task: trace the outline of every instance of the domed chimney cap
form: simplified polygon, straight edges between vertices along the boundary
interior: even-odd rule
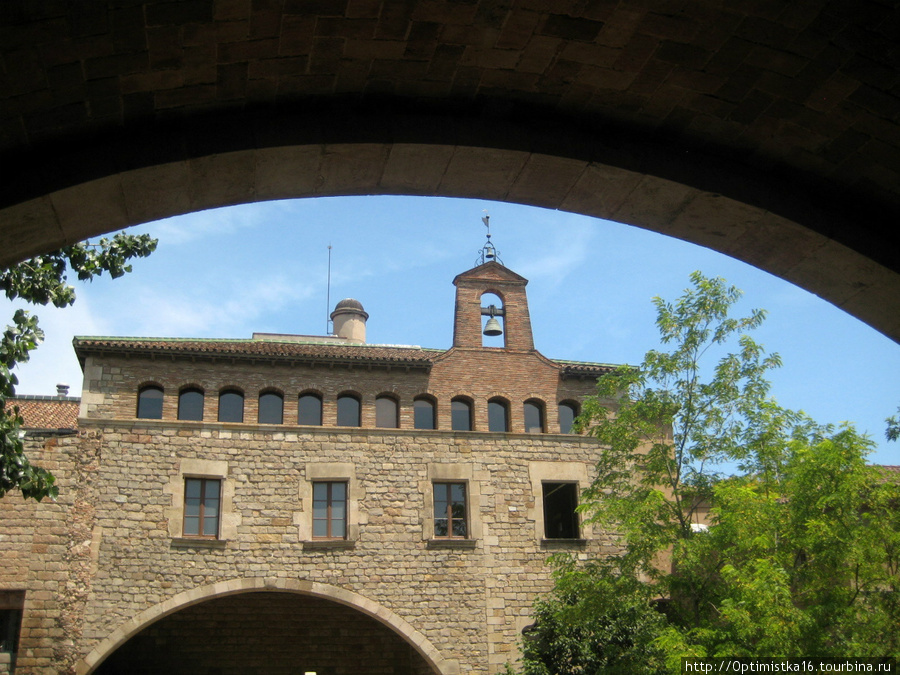
[[[368,315],[365,311],[362,304],[357,300],[351,298],[347,298],[339,302],[335,307],[332,317],[337,313],[343,313],[349,311],[358,312],[364,314],[367,319]]]
[[[369,316],[359,301],[351,298],[347,298],[339,302],[330,316],[334,324],[334,334],[349,341],[365,343],[366,335],[366,322]]]

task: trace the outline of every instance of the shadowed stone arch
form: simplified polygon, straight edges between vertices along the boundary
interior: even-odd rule
[[[390,610],[354,592],[317,582],[270,578],[254,578],[250,579],[234,579],[196,588],[179,594],[142,612],[116,629],[76,664],[76,675],[89,675],[108,657],[132,637],[148,626],[178,611],[209,600],[238,594],[256,592],[281,592],[292,593],[324,599],[352,608],[378,621],[403,639],[440,675],[458,675],[459,667],[456,661],[442,659],[440,654],[426,638],[402,618]]]
[[[264,200],[330,195],[397,194],[469,197],[515,202],[624,222],[706,246],[766,270],[823,297],[894,339],[900,339],[900,274],[857,251],[768,208],[666,178],[590,160],[502,148],[414,143],[328,143],[324,144],[246,149],[128,170],[73,186],[0,210],[0,263],[134,224],[203,209]],[[825,221],[821,206],[809,203],[803,219]]]
[[[834,1],[733,3],[561,2],[556,3],[434,2],[223,3],[212,0],[118,3],[39,3],[9,0],[0,8],[0,165],[15,168],[0,186],[0,265],[116,228],[206,208],[278,198],[359,194],[409,194],[497,199],[616,220],[692,241],[753,264],[819,295],[895,339],[900,339],[900,133],[896,88],[900,75],[896,30],[900,7],[894,4]]]

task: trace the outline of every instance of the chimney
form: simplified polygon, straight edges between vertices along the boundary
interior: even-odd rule
[[[70,388],[68,384],[63,383],[59,383],[56,385],[57,391],[57,396],[63,398],[67,397]]]
[[[366,343],[366,322],[369,316],[364,310],[362,305],[359,301],[347,298],[339,302],[330,316],[333,322],[333,330],[335,335],[351,342]]]

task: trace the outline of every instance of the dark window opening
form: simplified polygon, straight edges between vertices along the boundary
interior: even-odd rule
[[[203,417],[204,393],[198,389],[185,389],[179,394],[178,415],[178,420],[202,421]]]
[[[399,418],[397,401],[387,395],[376,398],[376,427],[383,428],[399,428]]]
[[[9,673],[15,672],[17,652],[21,629],[25,596],[25,591],[11,590],[0,590],[0,653],[9,653]]]
[[[314,482],[313,487],[313,538],[320,539],[346,539],[347,529],[347,484],[343,482]]]
[[[273,392],[268,392],[260,395],[258,407],[258,422],[261,424],[283,424],[283,398],[280,394]]]
[[[337,426],[357,427],[361,426],[361,405],[359,399],[352,395],[340,395],[337,400]]]
[[[544,433],[544,421],[543,406],[539,403],[535,401],[526,401],[524,404],[524,413],[525,431],[528,433]]]
[[[464,400],[456,399],[451,402],[451,426],[452,430],[472,430],[472,415],[471,404]]]
[[[232,390],[222,392],[219,396],[218,419],[219,422],[235,422],[239,423],[243,422],[243,414],[244,398],[242,393]]]
[[[299,397],[298,404],[298,424],[320,426],[322,425],[322,401],[319,396],[312,394],[304,394]]]
[[[185,478],[185,487],[183,536],[188,537],[218,538],[221,495],[221,479]]]
[[[162,419],[163,409],[163,388],[151,385],[142,388],[139,393],[138,398],[137,417],[144,419]]]
[[[560,433],[567,434],[573,433],[572,432],[574,421],[578,414],[578,410],[576,405],[572,403],[563,402],[559,404],[558,414],[560,429]]]
[[[414,402],[414,428],[419,429],[428,429],[432,430],[436,428],[435,417],[435,407],[432,401],[425,399],[416,399]]]
[[[446,483],[440,482],[433,484],[434,500],[434,536],[438,538],[467,538],[466,483]]]
[[[488,421],[489,431],[494,432],[509,432],[509,427],[508,405],[503,401],[497,400],[492,400],[488,402]]]
[[[545,537],[549,539],[579,539],[579,530],[578,515],[576,510],[578,503],[578,488],[576,483],[543,483],[543,505],[545,532]]]

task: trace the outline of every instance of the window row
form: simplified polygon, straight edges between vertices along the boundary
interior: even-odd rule
[[[244,421],[244,394],[238,390],[226,389],[218,394],[217,421],[240,423]],[[265,391],[259,394],[257,422],[261,424],[284,424],[284,397],[279,392]],[[162,419],[164,390],[158,386],[149,384],[138,391],[137,417],[145,419]],[[203,421],[205,393],[199,388],[186,388],[179,391],[177,419]],[[305,393],[298,396],[297,424],[319,426],[323,424],[323,399],[317,393]],[[362,402],[356,394],[347,393],[337,396],[337,426],[360,427],[362,419]],[[391,395],[380,395],[375,399],[375,414],[376,428],[400,428],[399,401]],[[429,397],[423,396],[414,399],[413,421],[415,429],[433,430],[437,428],[437,402]],[[451,399],[451,430],[473,431],[473,402],[464,396]],[[543,401],[530,399],[523,403],[524,426],[528,433],[547,433],[545,407]],[[488,401],[488,432],[510,432],[509,404],[505,399],[493,398]],[[559,433],[570,434],[580,408],[575,401],[561,401],[558,407]]]
[[[222,510],[222,478],[194,478],[184,479],[183,538],[220,539],[220,521]],[[347,480],[323,480],[312,482],[312,497],[311,532],[313,540],[346,540],[348,536],[349,490]],[[434,481],[432,485],[433,535],[435,539],[471,539],[468,487],[467,481]],[[542,482],[542,495],[544,530],[543,534],[546,539],[578,539],[580,535],[578,511],[578,484],[573,482]]]

